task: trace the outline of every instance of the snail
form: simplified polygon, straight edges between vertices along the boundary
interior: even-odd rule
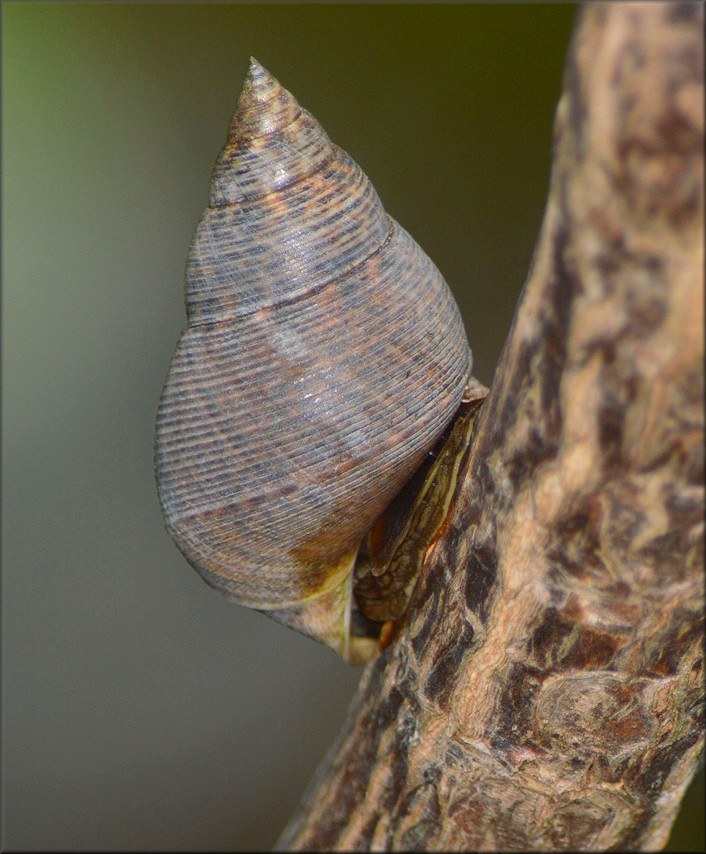
[[[466,412],[452,450],[431,452],[458,412],[471,376],[472,356],[457,306],[441,274],[413,239],[386,213],[368,178],[347,154],[331,142],[318,122],[253,58],[233,118],[212,174],[209,200],[189,247],[186,274],[187,325],[174,352],[160,399],[155,436],[155,476],[166,527],[185,557],[209,584],[235,602],[257,610],[328,645],[351,663],[366,661],[376,653],[382,624],[400,615],[415,580],[408,553],[424,551],[440,525],[452,486],[438,473],[459,464],[472,412]],[[417,476],[416,492],[437,493],[437,521],[410,523],[418,503],[413,498],[401,512],[389,509],[426,459],[438,467]],[[386,569],[401,547],[399,581],[394,584]],[[391,516],[406,520],[389,526],[385,520]]]

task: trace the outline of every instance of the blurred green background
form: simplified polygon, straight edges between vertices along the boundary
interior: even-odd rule
[[[190,570],[163,529],[152,477],[152,428],[161,384],[183,321],[183,269],[190,235],[206,202],[210,171],[224,136],[251,53],[279,79],[368,173],[389,212],[409,230],[442,270],[461,304],[480,379],[489,384],[530,261],[548,185],[552,120],[575,9],[572,5],[212,5],[44,4],[7,2],[2,5],[3,441],[3,848],[15,850],[255,850],[272,846],[339,727],[360,672],[344,665],[332,653],[254,613],[226,604]],[[691,789],[670,848],[686,851],[703,846],[703,772]]]

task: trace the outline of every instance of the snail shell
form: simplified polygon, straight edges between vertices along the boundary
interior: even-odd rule
[[[470,375],[471,355],[455,300],[437,269],[411,237],[386,212],[368,179],[348,155],[330,141],[316,120],[253,58],[228,133],[212,173],[209,203],[198,225],[188,253],[186,280],[187,325],[172,359],[159,404],[155,448],[156,479],[166,527],[182,552],[208,583],[238,603],[258,610],[329,645],[351,663],[368,659],[375,652],[375,639],[354,636],[352,625],[354,567],[359,546],[377,518],[414,473],[455,414]]]

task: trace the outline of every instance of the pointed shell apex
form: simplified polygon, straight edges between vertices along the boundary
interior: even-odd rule
[[[259,61],[254,56],[250,56],[249,60],[248,71],[246,77],[249,78],[254,78],[260,75],[268,75],[269,73]]]
[[[298,101],[252,56],[247,75],[240,93],[236,111],[228,131],[227,145],[246,146],[252,141],[280,130],[296,120],[302,111]]]

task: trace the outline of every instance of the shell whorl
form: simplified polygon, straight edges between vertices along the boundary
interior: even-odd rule
[[[253,59],[225,143],[213,170],[209,202],[194,235],[188,255],[186,293],[188,325],[177,346],[160,400],[155,451],[157,482],[167,527],[182,551],[208,582],[240,603],[264,610],[322,640],[345,654],[347,640],[310,623],[299,613],[313,602],[332,601],[339,610],[348,608],[351,571],[358,545],[372,523],[407,480],[453,416],[470,375],[471,356],[457,307],[440,273],[411,237],[385,212],[371,183],[350,157],[330,141],[316,120]]]
[[[391,224],[374,189],[356,163],[343,150],[332,144],[318,122],[259,64],[253,60],[225,144],[212,174],[209,205],[200,222],[187,260],[187,308],[190,325],[241,315],[300,297],[312,291],[312,281],[318,289],[361,264],[390,237]]]

